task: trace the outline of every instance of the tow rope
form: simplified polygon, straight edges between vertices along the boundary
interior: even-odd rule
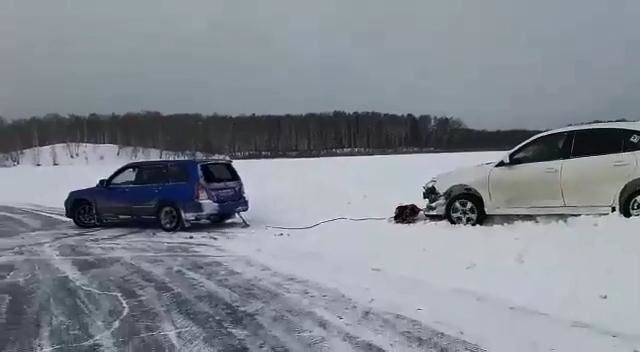
[[[356,222],[371,221],[382,221],[392,219],[387,217],[368,217],[358,218],[342,217],[332,218],[333,219],[324,220],[314,224],[307,226],[295,227],[291,227],[273,226],[267,225],[264,227],[268,229],[287,230],[304,230],[311,229],[324,224],[337,221],[352,221]]]
[[[311,225],[306,226],[294,227],[274,226],[266,225],[265,229],[290,230],[306,230],[314,228],[327,223],[338,221],[352,221],[356,222],[371,221],[389,221],[393,220],[395,223],[402,224],[410,224],[415,222],[422,211],[423,210],[414,204],[409,204],[407,205],[401,205],[396,208],[394,216],[390,217],[363,217],[359,218],[343,217],[338,217],[321,221]]]

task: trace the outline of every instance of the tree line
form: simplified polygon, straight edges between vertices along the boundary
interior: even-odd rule
[[[202,152],[210,154],[225,154],[237,158],[282,157],[373,154],[444,151],[489,150],[508,149],[538,132],[527,130],[500,130],[490,131],[467,128],[460,119],[444,116],[380,113],[376,112],[343,112],[273,115],[243,115],[239,116],[190,114],[166,114],[146,111],[133,113],[104,115],[92,114],[87,116],[75,115],[63,116],[56,114],[9,121],[0,117],[0,152],[5,153],[24,149],[61,143],[89,143],[152,148],[169,151],[190,152]]]

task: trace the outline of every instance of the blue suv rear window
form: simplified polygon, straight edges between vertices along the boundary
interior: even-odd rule
[[[207,183],[228,182],[239,181],[239,175],[230,163],[210,163],[206,164],[202,164],[201,167],[202,174],[205,181]]]

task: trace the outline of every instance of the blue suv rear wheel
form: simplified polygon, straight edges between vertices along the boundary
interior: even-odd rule
[[[157,216],[157,220],[159,225],[164,231],[169,232],[174,232],[179,230],[182,226],[182,219],[180,210],[176,206],[170,205],[165,205],[160,207]]]

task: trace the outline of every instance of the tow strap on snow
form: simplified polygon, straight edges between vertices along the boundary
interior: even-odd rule
[[[268,229],[289,230],[302,230],[311,229],[324,224],[337,221],[353,221],[357,222],[368,221],[381,221],[388,220],[391,218],[383,217],[370,217],[358,218],[342,217],[338,217],[332,219],[324,220],[314,224],[308,226],[294,227],[268,226],[270,225],[264,226]]]

